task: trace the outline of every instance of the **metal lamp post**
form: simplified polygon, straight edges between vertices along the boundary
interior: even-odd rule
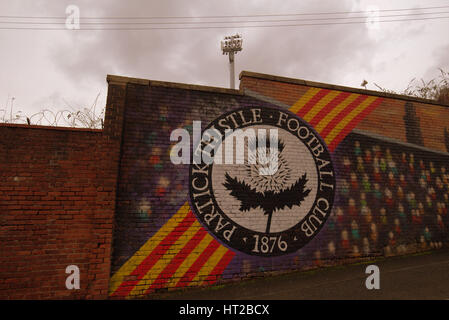
[[[235,85],[234,64],[234,55],[238,53],[238,51],[242,51],[242,42],[243,40],[240,35],[237,34],[233,36],[226,36],[222,42],[221,40],[221,48],[224,56],[225,55],[229,55],[230,69],[230,85],[231,89],[235,89]]]

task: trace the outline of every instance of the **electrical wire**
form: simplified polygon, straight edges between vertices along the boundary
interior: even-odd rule
[[[127,31],[140,30],[174,30],[197,29],[218,29],[241,28],[257,28],[290,27],[321,26],[344,25],[375,23],[397,22],[410,21],[418,21],[444,19],[449,18],[449,16],[428,17],[404,19],[400,19],[380,20],[380,18],[417,16],[422,15],[449,14],[449,11],[439,11],[441,12],[412,13],[387,15],[369,16],[323,18],[260,20],[220,21],[197,21],[177,22],[173,21],[163,22],[82,22],[81,25],[96,25],[100,26],[115,25],[184,25],[182,26],[166,27],[160,26],[138,27],[122,28],[124,27],[114,27],[94,28],[90,27],[77,29],[72,30],[79,31],[112,30],[116,31],[121,30]],[[20,27],[14,26],[19,24],[34,25],[62,25],[65,23],[59,22],[8,21],[0,21],[0,24],[9,24],[13,26],[0,26],[0,30],[70,30],[66,27],[52,28],[30,27]],[[418,10],[434,8],[449,8],[449,6],[443,6],[439,7],[418,8],[377,10],[380,12],[391,11]],[[331,21],[333,22],[310,23],[282,24],[271,24],[269,23],[296,22],[302,22],[305,21]],[[216,25],[199,26],[198,24],[229,24],[244,23],[244,25],[234,25],[230,26]],[[334,20],[347,20],[364,19],[364,21],[353,21],[337,22]],[[247,23],[262,23],[264,24],[247,25]],[[0,16],[0,18],[11,17],[13,16]],[[328,13],[315,13],[323,15]],[[350,12],[339,12],[338,14],[345,13]],[[231,16],[234,17],[245,17],[243,16]],[[207,16],[209,18],[218,16]],[[195,26],[184,26],[191,24]],[[289,14],[292,15],[299,15],[301,14]],[[303,15],[312,15],[304,13]],[[27,18],[22,15],[21,18]],[[337,12],[332,13],[337,15]],[[219,16],[223,17],[229,16]]]
[[[318,15],[332,15],[345,14],[364,13],[373,12],[370,10],[364,10],[360,11],[352,11],[330,12],[302,13],[269,14],[238,15],[225,15],[203,16],[156,16],[140,17],[134,16],[126,17],[122,16],[112,17],[81,17],[81,19],[125,19],[129,20],[136,19],[201,19],[224,18],[240,18],[263,17],[297,16]],[[66,19],[66,16],[30,16],[8,15],[1,15],[0,18],[10,18],[14,19],[18,18],[31,19]],[[449,8],[449,6],[432,6],[434,7],[411,8],[389,9],[383,9],[375,10],[378,12],[407,11],[420,10],[441,9],[445,9]]]
[[[83,28],[70,30],[67,28],[46,28],[24,27],[0,27],[0,30],[51,30],[86,31],[92,31],[99,30],[97,31],[105,30],[103,31],[112,30],[117,31],[121,30],[125,31],[154,30],[174,30],[197,29],[219,29],[242,28],[258,28],[281,27],[320,26],[340,25],[359,24],[364,24],[368,22],[357,21],[357,22],[316,23],[306,24],[298,24],[276,25],[260,25],[224,26],[214,26],[180,27],[158,27],[136,28]],[[449,16],[442,17],[422,18],[407,19],[387,20],[376,21],[376,23],[411,21],[432,20],[449,18]]]
[[[403,17],[423,15],[449,14],[449,11],[441,11],[443,12],[423,13],[419,13],[391,15],[367,16],[347,17],[325,18],[315,18],[299,19],[255,20],[226,21],[200,21],[196,22],[192,21],[182,22],[113,22],[82,22],[81,25],[167,25],[190,24],[210,24],[217,23],[221,24],[236,23],[256,23],[279,22],[290,22],[313,21],[343,20],[378,18]],[[15,24],[48,25],[64,25],[64,22],[43,22],[21,21],[0,21],[0,24]]]

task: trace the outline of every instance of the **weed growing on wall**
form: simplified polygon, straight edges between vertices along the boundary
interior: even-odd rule
[[[449,72],[442,70],[444,69],[439,68],[440,73],[439,76],[427,82],[422,78],[419,82],[415,77],[411,80],[406,88],[400,94],[438,101],[440,103],[449,103]],[[397,92],[385,88],[375,83],[373,84],[383,92],[396,94]]]

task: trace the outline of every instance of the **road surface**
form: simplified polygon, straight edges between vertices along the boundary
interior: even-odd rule
[[[366,263],[318,269],[314,271],[292,273],[263,279],[249,280],[222,286],[202,289],[192,289],[186,291],[166,293],[151,297],[151,299],[198,300],[287,300],[310,299],[438,299],[449,300],[449,250],[443,249],[430,253],[424,253],[399,257],[383,258]],[[369,275],[365,274],[366,267],[371,264],[376,264],[380,270],[380,290],[368,290],[365,285],[365,280]]]

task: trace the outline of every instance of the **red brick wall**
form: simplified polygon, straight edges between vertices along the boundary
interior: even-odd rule
[[[408,102],[412,104],[420,121],[420,128],[424,146],[433,149],[447,152],[448,150],[445,144],[444,135],[444,130],[449,127],[449,107],[445,106],[435,105],[437,103],[425,103],[423,99],[417,99],[401,96],[394,97],[386,95],[381,104],[359,122],[355,128],[407,142],[406,133],[406,129],[404,123],[405,110],[404,105]],[[252,91],[274,99],[289,106],[293,105],[312,87],[324,87],[331,90],[344,91],[341,87],[298,80],[264,75],[260,76],[251,73],[243,72],[241,76],[240,88],[244,89],[248,89]],[[382,97],[382,93],[350,88],[346,88],[352,92],[361,93],[370,95],[374,93]]]
[[[344,127],[341,139],[331,145],[337,177],[337,195],[333,210],[324,228],[312,243],[291,256],[269,257],[249,256],[226,247],[204,229],[189,210],[188,165],[174,166],[170,161],[170,132],[177,128],[191,128],[192,121],[200,119],[207,124],[221,114],[239,107],[269,106],[270,102],[234,90],[200,87],[117,77],[110,77],[104,130],[88,130],[0,124],[0,299],[97,298],[142,296],[160,290],[206,285],[337,263],[366,256],[398,254],[437,247],[447,240],[449,193],[447,155],[436,151],[447,151],[444,131],[449,125],[449,108],[413,100],[374,96],[366,92],[374,107],[354,127],[367,133],[351,131],[355,128]],[[366,191],[365,174],[372,183],[373,160],[359,155],[358,143],[363,151],[371,150],[381,158],[391,157],[399,169],[396,175],[407,174],[408,163],[414,161],[416,170],[403,188],[405,195],[414,192],[418,198],[418,204],[406,203],[407,198],[397,196],[399,176],[393,181],[388,180],[389,169],[381,174],[381,198],[374,198],[375,191]],[[240,86],[291,107],[314,86],[310,84],[244,76]],[[67,265],[78,265],[81,276],[81,290],[66,290]],[[417,193],[421,173],[426,173],[427,186],[435,187],[437,193]],[[433,206],[419,208],[419,203],[426,204],[427,195],[435,197]],[[403,217],[396,211],[399,203],[405,205],[407,216]],[[394,206],[387,196],[386,188],[394,192]],[[411,139],[420,140],[415,146],[400,143]],[[415,213],[425,218],[414,224]],[[334,93],[343,89],[326,85]],[[403,153],[408,162],[401,164]],[[409,112],[406,107],[408,101],[412,103]],[[335,128],[344,126],[340,123],[335,123]],[[381,214],[387,208],[387,217]],[[187,230],[182,220],[190,226]]]
[[[114,197],[114,172],[104,153],[104,144],[101,131],[62,129],[0,125],[0,222],[1,226],[0,241],[0,299],[85,298],[104,297],[107,289]],[[67,290],[65,286],[65,268],[73,264],[80,268],[81,290]]]
[[[419,100],[403,97],[393,97],[372,92],[323,84],[319,86],[299,80],[287,81],[271,76],[259,77],[246,74],[241,79],[240,91],[211,88],[118,77],[109,78],[123,85],[121,93],[109,98],[122,110],[123,132],[115,220],[113,252],[111,261],[110,298],[117,299],[143,297],[162,291],[194,286],[205,286],[321,266],[352,262],[381,255],[388,256],[440,248],[448,243],[449,213],[449,167],[443,131],[449,125],[448,108]],[[290,255],[260,256],[244,253],[213,235],[214,223],[208,230],[195,216],[189,193],[189,165],[174,165],[170,160],[171,148],[170,133],[179,128],[192,129],[193,121],[201,120],[204,128],[220,115],[243,108],[271,108],[273,104],[288,109],[309,123],[323,139],[331,152],[336,181],[334,205],[322,230],[305,246]],[[409,164],[415,165],[414,170],[409,170]],[[220,182],[214,184],[220,188]]]
[[[110,263],[116,184],[121,135],[120,99],[124,92],[121,87],[111,84],[109,98],[114,97],[114,103],[108,102],[104,131],[17,125],[0,124],[0,299],[80,299],[91,299],[106,298],[110,272]],[[68,290],[64,284],[68,276],[65,272],[67,265],[77,265],[80,270],[80,290]]]

